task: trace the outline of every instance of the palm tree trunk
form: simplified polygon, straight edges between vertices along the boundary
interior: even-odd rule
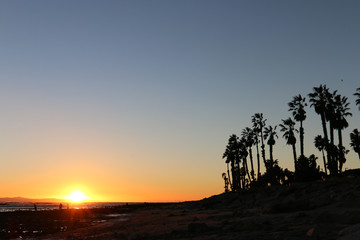
[[[237,185],[236,170],[234,162],[234,160],[232,160],[231,163],[232,180],[233,182],[232,186],[232,190],[233,192],[237,190]]]
[[[270,158],[271,165],[273,162],[273,146],[271,143],[269,146]]]
[[[335,154],[334,147],[335,149],[334,140],[334,132],[333,121],[330,120],[330,142],[332,151],[331,152],[332,166],[332,170],[334,174],[338,174],[338,164],[339,160]]]
[[[295,172],[296,174],[297,166],[297,158],[296,149],[296,145],[294,144],[292,144],[293,152],[294,162],[294,166]]]
[[[345,163],[345,159],[343,147],[342,142],[342,132],[341,128],[338,128],[338,136],[339,146],[338,144],[339,148],[339,171],[341,174],[343,165]]]
[[[258,169],[257,179],[259,179],[260,175],[260,157],[259,152],[258,143],[256,143],[257,157],[257,171]]]
[[[300,121],[300,146],[301,156],[304,156],[304,134],[303,121]]]
[[[327,127],[326,123],[325,114],[323,111],[320,115],[321,117],[322,126],[324,135],[324,137],[326,144],[329,144],[329,140],[327,131]],[[330,174],[334,174],[332,165],[332,157],[328,149],[326,149],[327,155],[328,165],[330,173]]]
[[[325,173],[327,176],[327,171],[326,160],[324,150],[322,150],[323,159],[324,165]]]
[[[264,164],[266,166],[265,151],[265,147],[264,142],[262,128],[261,130],[261,144],[262,142],[261,148],[262,150],[261,151]]]
[[[254,171],[253,162],[252,149],[253,148],[249,147],[249,152],[251,167],[251,175],[253,182],[254,180]]]
[[[232,184],[230,176],[229,167],[229,163],[227,163],[227,169],[228,179],[230,186],[231,190],[232,188]]]
[[[248,176],[249,182],[251,182],[251,178],[249,172],[247,161],[247,159],[245,156],[243,160],[244,162],[244,166],[246,173]]]

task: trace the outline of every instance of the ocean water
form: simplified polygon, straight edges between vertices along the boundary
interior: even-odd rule
[[[35,211],[35,207],[34,204],[36,205],[36,209],[39,211],[44,210],[51,210],[60,209],[60,204],[62,204],[62,209],[75,209],[94,208],[111,207],[124,205],[127,203],[115,202],[95,202],[75,203],[43,202],[35,202],[37,203],[29,202],[10,202],[6,203],[0,203],[0,212],[23,211]]]

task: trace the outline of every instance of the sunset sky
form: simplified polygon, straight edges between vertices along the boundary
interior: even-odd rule
[[[78,189],[96,201],[171,201],[196,200],[223,192],[223,181],[220,174],[227,169],[222,156],[230,134],[240,134],[242,129],[251,125],[251,115],[261,111],[273,126],[289,116],[287,104],[296,94],[307,95],[315,85],[325,84],[331,89],[349,97],[353,117],[348,119],[350,127],[344,131],[344,145],[349,148],[349,132],[360,127],[360,112],[356,106],[353,94],[360,84],[360,1],[303,0],[243,1],[182,0],[177,1],[153,0],[115,1],[69,0],[59,1],[37,0],[30,1],[6,0],[0,2],[0,197],[61,198]],[[320,118],[312,108],[307,108],[308,116],[305,122],[305,155],[315,154],[321,159],[321,154],[312,146],[315,135],[322,134]],[[280,136],[274,148],[274,158],[278,159],[281,167],[293,170],[292,150]],[[360,161],[351,149],[344,168],[360,168]]]

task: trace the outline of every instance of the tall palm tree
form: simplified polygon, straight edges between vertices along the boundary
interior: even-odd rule
[[[265,120],[262,113],[255,113],[253,117],[252,115],[252,122],[255,129],[257,129],[258,133],[260,134],[261,144],[261,151],[264,164],[266,167],[265,151],[264,138],[263,134],[263,130],[266,124],[266,118]]]
[[[357,154],[358,152],[359,159],[360,161],[360,131],[359,133],[358,129],[354,129],[350,134],[350,138],[351,140],[350,144],[353,149]]]
[[[280,131],[283,132],[284,132],[283,137],[284,138],[287,140],[287,144],[292,146],[293,151],[294,163],[294,168],[296,173],[297,160],[296,149],[296,138],[294,132],[296,132],[299,130],[295,129],[295,122],[289,117],[288,119],[282,120],[282,124],[278,125],[281,127]]]
[[[296,96],[294,96],[292,101],[288,103],[289,109],[289,111],[291,111],[295,120],[299,122],[300,122],[300,153],[302,157],[304,154],[304,133],[303,122],[306,118],[306,113],[305,108],[307,105],[304,98],[300,94]]]
[[[260,171],[260,163],[259,146],[259,133],[258,129],[253,126],[252,130],[254,134],[254,143],[256,147],[257,163],[257,177],[259,178],[261,174]]]
[[[359,111],[360,109],[360,88],[357,88],[356,90],[357,92],[353,94],[356,96],[357,96],[356,103],[356,105],[359,105]]]
[[[330,122],[329,123],[330,141],[331,144],[334,145],[334,134],[336,118],[336,100],[337,92],[336,90],[332,93],[328,91],[326,94],[326,100],[327,100],[325,113],[326,121]]]
[[[317,149],[322,152],[324,165],[325,174],[327,175],[327,168],[325,155],[324,151],[326,147],[327,144],[325,140],[321,135],[317,135],[314,140],[314,144]]]
[[[235,163],[236,165],[236,160],[238,152],[237,145],[238,145],[237,140],[237,136],[234,134],[232,134],[229,138],[228,143],[226,147],[225,151],[223,155],[223,158],[226,158],[227,170],[229,182],[231,187],[232,191],[235,191],[237,186],[236,185],[234,181],[234,177],[236,179],[235,174],[236,176],[236,168]],[[233,183],[232,183],[229,171],[229,162],[231,165],[231,172]]]
[[[275,144],[276,143],[275,138],[278,138],[276,131],[277,126],[274,127],[274,129],[271,125],[267,127],[265,127],[264,132],[264,138],[268,140],[267,143],[269,145],[270,161],[272,163],[274,162],[273,155],[273,147]]]
[[[309,100],[311,104],[310,107],[314,107],[316,113],[320,115],[321,119],[324,136],[324,139],[327,145],[329,145],[329,141],[326,122],[326,114],[329,115],[328,112],[328,107],[329,89],[325,86],[327,85],[320,85],[319,87],[315,87],[313,88],[313,92],[308,94],[310,100]],[[333,161],[332,155],[330,153],[329,149],[333,149],[329,147],[326,148],[329,168],[331,174],[337,174],[337,167],[336,160]]]
[[[248,150],[247,152],[246,139],[243,137],[242,137],[239,142],[239,146],[240,154],[242,160],[244,172],[243,181],[243,185],[245,188],[245,175],[247,174],[249,181],[251,181],[251,177],[250,176],[248,167],[247,162]]]
[[[348,98],[344,96],[342,98],[341,95],[336,95],[335,98],[335,115],[334,128],[338,130],[338,138],[339,144],[338,142],[339,154],[339,168],[340,174],[342,171],[342,167],[346,160],[345,155],[346,152],[344,146],[343,148],[342,139],[342,130],[348,127],[349,125],[346,119],[347,116],[352,116],[352,113],[349,112],[350,109],[349,106]]]
[[[243,129],[241,134],[242,136],[245,140],[246,147],[248,148],[249,156],[250,156],[251,172],[251,176],[253,181],[255,180],[254,171],[253,161],[252,150],[252,146],[253,146],[255,142],[254,138],[254,132],[251,128],[247,127],[244,129]]]

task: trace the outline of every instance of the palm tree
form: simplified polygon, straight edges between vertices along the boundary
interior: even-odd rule
[[[246,139],[243,137],[242,137],[239,142],[239,145],[240,157],[242,160],[244,172],[243,181],[243,186],[245,189],[245,176],[247,173],[249,181],[251,181],[251,177],[250,176],[248,167],[247,162],[248,150],[247,152]]]
[[[258,129],[253,126],[252,130],[254,134],[254,142],[256,147],[257,159],[257,174],[258,178],[259,178],[261,174],[260,173],[260,163],[259,146],[259,133]]]
[[[330,114],[328,100],[330,95],[329,93],[329,89],[325,86],[327,85],[320,85],[319,87],[315,87],[313,88],[313,92],[308,94],[310,100],[309,100],[311,104],[310,107],[314,107],[316,113],[320,115],[321,119],[324,136],[324,139],[327,145],[330,145],[328,135],[326,122],[327,118],[327,115],[329,119]],[[337,174],[337,166],[335,158],[334,160],[333,160],[330,149],[333,149],[333,147],[328,146],[324,149],[326,149],[329,168],[331,174]]]
[[[276,131],[277,126],[274,127],[274,128],[271,126],[267,126],[269,127],[265,127],[264,132],[264,138],[268,140],[267,143],[269,145],[270,161],[272,163],[274,162],[273,155],[273,146],[274,146],[276,142],[275,143],[275,138],[278,138]]]
[[[340,174],[342,171],[342,167],[346,160],[345,155],[346,152],[344,146],[343,148],[342,139],[342,130],[348,127],[349,125],[345,117],[349,116],[353,116],[352,115],[349,111],[350,110],[349,105],[348,98],[344,96],[342,98],[341,95],[336,95],[335,98],[335,115],[334,128],[338,130],[338,137],[339,145],[338,143],[339,151],[339,168]]]
[[[279,125],[281,127],[280,131],[283,132],[284,132],[283,137],[284,138],[287,140],[287,144],[292,146],[293,151],[294,163],[295,173],[296,171],[297,162],[296,147],[296,138],[294,132],[295,132],[299,131],[295,129],[295,122],[289,117],[288,119],[284,120],[282,120],[283,123]]]
[[[320,136],[322,135],[317,135],[314,140],[315,147],[320,151],[322,152],[324,165],[325,174],[327,175],[327,169],[326,160],[324,152],[324,150],[326,147],[327,143],[323,137]]]
[[[356,105],[359,105],[359,111],[360,109],[360,88],[357,88],[356,90],[357,92],[353,94],[356,96],[357,96],[356,103]]]
[[[265,151],[264,138],[263,134],[263,130],[266,124],[266,119],[263,118],[263,114],[261,113],[255,113],[254,117],[253,115],[252,118],[252,122],[255,129],[257,129],[258,133],[260,134],[261,144],[261,151],[264,164],[266,167]]]
[[[226,158],[227,170],[229,182],[231,187],[232,191],[235,191],[237,186],[236,185],[234,181],[234,180],[236,173],[236,167],[235,165],[237,156],[237,136],[234,134],[229,137],[228,144],[226,147],[225,151],[222,158]],[[231,179],[229,171],[229,162],[231,165],[231,170],[233,182],[232,184]]]
[[[255,142],[254,137],[255,139],[254,132],[251,128],[247,127],[242,131],[241,135],[245,140],[245,144],[248,149],[249,154],[250,158],[251,168],[251,176],[253,181],[255,180],[254,173],[253,161],[252,152],[252,146],[253,146]]]
[[[300,122],[300,151],[302,157],[304,154],[304,133],[303,122],[306,118],[306,112],[304,108],[308,105],[307,104],[305,101],[305,98],[302,97],[300,93],[299,95],[295,96],[294,96],[292,101],[288,103],[289,109],[289,111],[291,111],[295,120],[299,122]]]
[[[319,87],[314,87],[313,89],[313,93],[308,94],[310,100],[309,100],[311,104],[310,107],[314,107],[316,113],[320,115],[321,117],[322,126],[324,135],[324,139],[328,142],[328,136],[326,122],[325,114],[327,102],[327,97],[326,95],[329,89],[328,89],[325,84],[324,86],[320,85]]]
[[[358,152],[359,160],[360,158],[360,131],[359,133],[358,129],[354,129],[350,134],[350,138],[351,140],[350,144],[353,149],[357,154]]]

